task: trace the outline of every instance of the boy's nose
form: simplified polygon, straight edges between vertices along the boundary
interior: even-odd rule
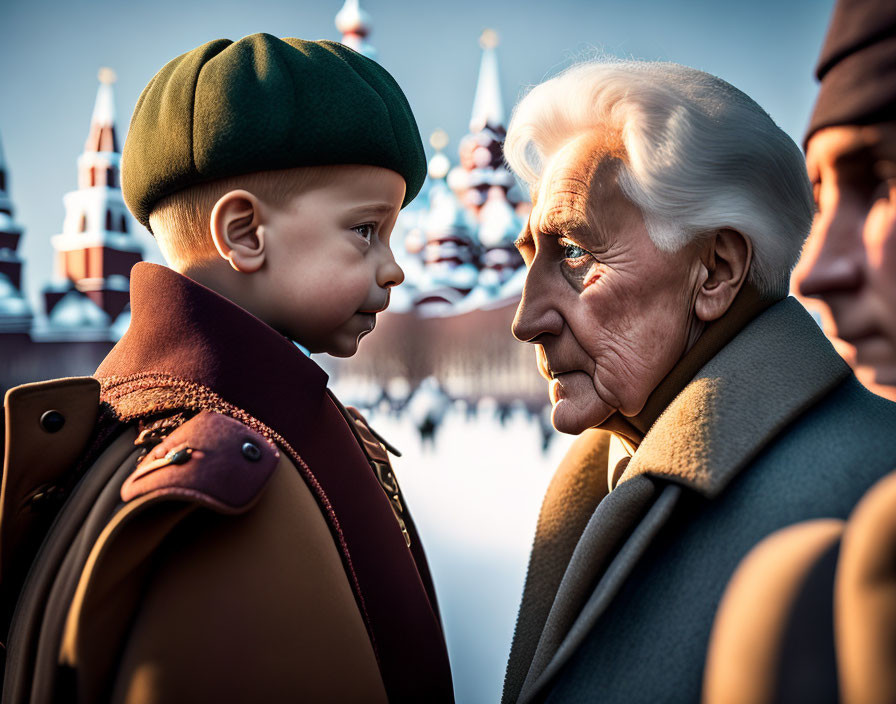
[[[394,255],[389,251],[386,256],[385,260],[379,266],[377,272],[377,282],[380,287],[385,288],[390,288],[401,284],[405,278],[405,274],[395,260]]]

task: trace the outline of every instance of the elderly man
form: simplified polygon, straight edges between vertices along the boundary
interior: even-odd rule
[[[846,522],[836,513],[781,529],[763,541],[746,557],[728,586],[714,627],[705,676],[706,704],[760,704],[774,701],[896,703],[896,474],[891,474],[866,493]],[[807,135],[807,161],[819,208],[795,278],[799,293],[822,300],[825,329],[841,345],[859,377],[870,389],[896,400],[896,4],[890,0],[838,0],[816,72],[822,83]],[[896,424],[890,424],[887,438],[896,437]],[[890,452],[890,468],[896,468],[896,452]]]
[[[564,432],[582,434],[555,475],[542,508],[505,681],[504,702],[690,702],[699,699],[704,658],[714,612],[726,582],[740,559],[757,541],[783,525],[820,515],[846,516],[866,487],[890,469],[896,450],[896,405],[865,391],[799,303],[787,296],[790,274],[813,218],[812,194],[799,149],[752,99],[716,77],[678,65],[601,61],[578,66],[534,88],[515,109],[504,149],[513,171],[530,184],[534,208],[518,244],[529,272],[513,330],[518,339],[536,344],[539,368],[550,383],[554,426]]]

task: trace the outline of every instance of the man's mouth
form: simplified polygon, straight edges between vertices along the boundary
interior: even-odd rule
[[[565,365],[551,365],[543,351],[538,354],[538,365],[540,373],[548,380],[553,380],[563,375],[579,371],[578,369],[570,368]]]

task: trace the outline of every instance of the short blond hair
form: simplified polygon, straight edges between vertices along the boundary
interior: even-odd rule
[[[267,205],[277,208],[284,207],[293,197],[306,190],[312,184],[326,183],[338,167],[328,165],[256,172],[198,184],[176,192],[158,202],[149,215],[151,229],[166,261],[175,269],[200,261],[217,257],[217,252],[211,235],[210,220],[214,205],[228,192],[239,189],[249,191]]]

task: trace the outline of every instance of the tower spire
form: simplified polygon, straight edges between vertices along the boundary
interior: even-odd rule
[[[498,128],[503,129],[505,116],[503,102],[501,94],[499,72],[496,51],[499,41],[498,33],[491,29],[486,29],[480,37],[480,45],[483,50],[469,128],[473,134],[489,127],[494,130]]]
[[[32,317],[31,311],[22,291],[22,270],[23,262],[17,253],[17,249],[23,229],[14,221],[12,201],[7,191],[7,169],[1,142],[0,144],[0,334],[19,333],[27,333],[31,327]]]
[[[482,56],[470,123],[470,131],[461,141],[459,146],[460,166],[455,168],[448,181],[456,186],[459,195],[466,205],[477,214],[485,202],[488,190],[491,186],[500,186],[506,193],[514,183],[513,177],[504,166],[502,146],[506,134],[496,51],[498,36],[494,30],[486,29],[480,37]]]
[[[342,33],[342,43],[369,58],[376,60],[376,51],[372,45],[366,41],[371,31],[371,19],[369,14],[360,7],[359,0],[345,0],[344,4],[335,17],[336,28]]]
[[[86,307],[80,298],[85,297],[101,308],[110,321],[115,320],[129,302],[129,276],[131,267],[142,259],[142,247],[129,232],[129,220],[121,192],[119,179],[121,158],[116,134],[113,86],[116,76],[110,68],[101,68],[98,75],[99,85],[84,151],[78,158],[78,188],[63,197],[66,212],[62,233],[53,237],[51,241],[56,251],[61,285],[51,285],[44,293],[50,325],[54,325],[54,309],[63,298],[68,297],[67,310],[72,309],[74,299],[81,308]]]
[[[111,68],[100,68],[98,76],[100,82],[92,115],[90,130],[85,146],[85,152],[119,152],[115,129],[115,113],[112,86],[116,80],[116,74]]]

